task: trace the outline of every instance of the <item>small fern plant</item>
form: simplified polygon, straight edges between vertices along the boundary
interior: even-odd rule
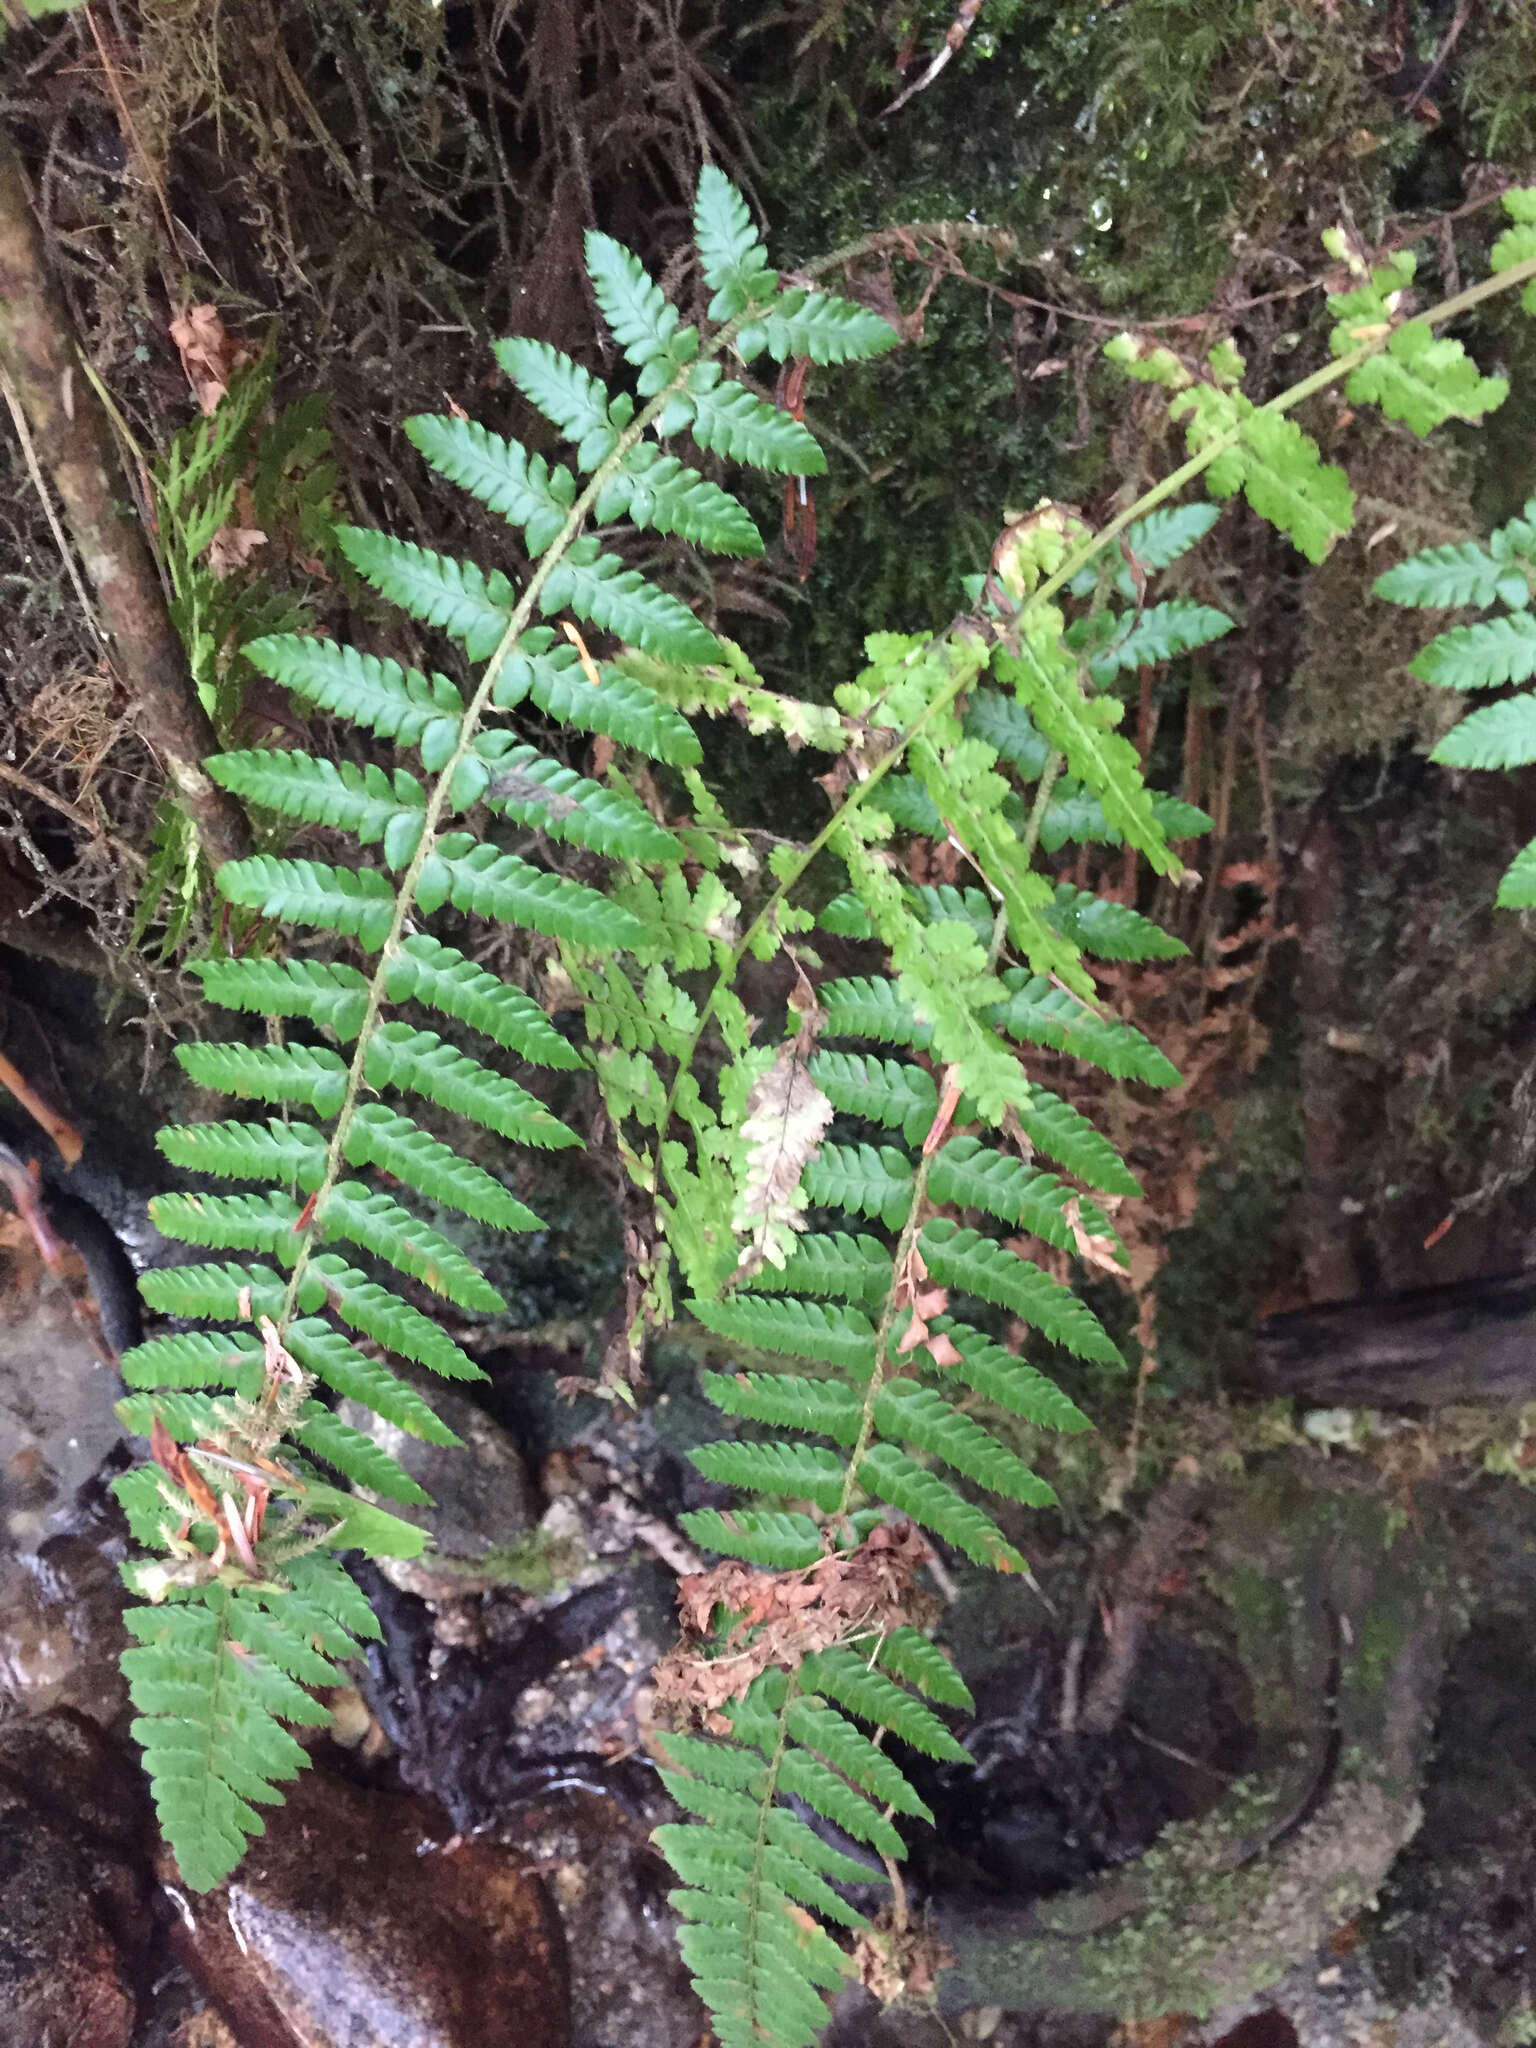
[[[431,1128],[445,1116],[514,1146],[571,1146],[578,1137],[506,1063],[594,1071],[626,1170],[657,1220],[632,1276],[631,1348],[682,1300],[742,1368],[707,1381],[735,1431],[695,1454],[702,1472],[747,1497],[688,1525],[724,1561],[683,1586],[690,1637],[664,1688],[704,1722],[661,1737],[684,1822],[659,1834],[679,1877],[684,1949],[723,2048],[804,2048],[850,1964],[816,1918],[860,1924],[838,1885],[870,1873],[803,1817],[816,1813],[896,1868],[900,1817],[922,1811],[883,1734],[950,1759],[962,1753],[940,1710],[968,1703],[963,1683],[928,1636],[916,1576],[932,1538],[1004,1571],[1024,1562],[983,1495],[1046,1502],[1018,1427],[1082,1428],[1081,1412],[1011,1334],[1108,1367],[1117,1351],[1097,1314],[1031,1247],[1109,1270],[1122,1263],[1110,1205],[1136,1186],[1116,1147],[1040,1075],[1052,1054],[1064,1088],[1079,1060],[1128,1085],[1177,1078],[1155,1047],[1100,1002],[1088,961],[1159,958],[1179,949],[1136,911],[1042,869],[1042,849],[1118,839],[1172,879],[1199,814],[1151,792],[1121,721],[1120,679],[1227,631],[1224,615],[1178,597],[1147,607],[1145,581],[1207,530],[1209,509],[1167,503],[1207,472],[1316,557],[1350,522],[1349,487],[1287,411],[1333,380],[1414,425],[1481,416],[1504,391],[1399,304],[1402,258],[1336,300],[1335,362],[1266,406],[1246,399],[1230,341],[1195,363],[1131,338],[1111,353],[1170,392],[1192,449],[1184,466],[1100,531],[1053,504],[1012,520],[960,616],[936,636],[871,635],[866,668],[818,706],[777,694],[676,598],[627,567],[590,528],[619,519],[741,555],[762,545],[742,504],[663,445],[686,434],[707,454],[790,478],[825,467],[808,429],[724,372],[726,357],[851,361],[893,345],[894,331],[860,306],[779,279],[734,188],[706,169],[694,213],[708,318],[689,326],[633,257],[601,234],[586,245],[594,293],[635,385],[618,393],[552,348],[520,338],[496,346],[506,374],[576,450],[556,465],[462,417],[414,419],[407,430],[430,464],[522,530],[522,582],[381,533],[342,529],[343,555],[382,596],[462,645],[473,683],[292,633],[255,640],[245,657],[301,699],[409,753],[415,766],[363,767],[281,750],[223,753],[210,772],[257,811],[346,834],[380,861],[256,856],[220,870],[220,895],[275,939],[199,964],[206,995],[264,1032],[178,1049],[192,1079],[275,1112],[167,1130],[161,1147],[181,1170],[245,1186],[161,1197],[161,1230],[224,1256],[145,1278],[153,1309],[213,1325],[157,1337],[125,1358],[126,1418],[155,1452],[119,1489],[149,1561],[133,1564],[128,1672],[161,1818],[189,1884],[225,1876],[304,1751],[282,1724],[324,1719],[310,1694],[374,1627],[341,1554],[412,1555],[423,1537],[379,1502],[419,1498],[407,1474],[328,1405],[342,1394],[420,1436],[447,1437],[417,1385],[375,1351],[460,1379],[476,1368],[404,1286],[489,1314],[500,1300],[437,1214],[499,1231],[538,1226],[504,1179]],[[803,847],[738,831],[701,776],[694,715],[728,715],[831,754],[829,820]],[[584,1009],[585,1044],[568,1043],[540,1005],[422,926],[448,910],[529,931],[545,944],[549,1005]],[[496,717],[525,710],[617,748],[603,784],[560,764]],[[876,949],[869,973],[824,976],[807,882],[830,861],[842,870],[822,927]],[[783,957],[790,979],[784,1030],[747,1011],[740,969]],[[1494,255],[1499,275],[1441,312],[1536,276],[1536,250]],[[673,819],[629,755],[664,764],[693,808]],[[499,818],[542,834],[543,866],[491,837]],[[319,929],[334,958],[298,951],[288,928]],[[583,629],[624,644],[594,658]]]
[[[1536,678],[1536,619],[1530,610],[1536,585],[1536,498],[1518,516],[1492,532],[1486,542],[1467,541],[1425,549],[1383,574],[1374,585],[1375,595],[1400,605],[1443,610],[1481,609],[1484,616],[1450,626],[1426,643],[1409,667],[1420,680],[1457,692],[1505,690]],[[1461,718],[1433,750],[1430,758],[1444,767],[1508,771],[1536,763],[1536,693],[1526,690],[1485,703]],[[1496,901],[1504,908],[1536,908],[1536,844],[1533,840],[1516,857],[1500,882]]]

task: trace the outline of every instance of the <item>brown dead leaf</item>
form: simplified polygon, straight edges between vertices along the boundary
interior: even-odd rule
[[[248,350],[228,333],[217,305],[206,303],[192,306],[170,324],[170,335],[181,357],[183,368],[201,411],[207,416],[213,413],[226,394],[233,373],[252,359]]]
[[[256,550],[267,543],[268,535],[260,529],[225,526],[214,533],[207,550],[207,561],[210,572],[217,580],[223,580],[249,560]]]

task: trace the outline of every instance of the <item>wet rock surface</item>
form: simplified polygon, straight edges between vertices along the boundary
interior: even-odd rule
[[[429,1806],[408,1797],[368,1791],[310,1772],[297,1782],[232,1881],[202,1898],[182,1891],[168,1862],[160,1873],[176,1913],[175,1948],[246,2048],[478,2048],[515,2035],[519,2048],[565,2048],[568,1999],[564,1939],[543,1887],[518,1856],[490,1844],[453,1839]]]
[[[84,1717],[62,1710],[0,1726],[0,2038],[11,2048],[127,2048],[147,1985],[145,1969],[152,1922],[144,1852],[150,1831],[148,1804],[139,1772]]]

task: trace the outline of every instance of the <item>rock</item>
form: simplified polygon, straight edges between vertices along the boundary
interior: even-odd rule
[[[128,2048],[139,2005],[138,1973],[151,1933],[147,1872],[138,1852],[149,1831],[141,1779],[84,1717],[62,1710],[0,1727],[0,2037],[8,2048]]]
[[[1206,1569],[1228,1606],[1258,1725],[1260,1762],[1204,1819],[1168,1829],[1150,1853],[1080,1889],[1032,1904],[939,1900],[937,1926],[958,1960],[940,1990],[949,2011],[989,2000],[1005,2007],[1142,2017],[1176,2011],[1204,2016],[1262,1989],[1373,1899],[1420,1818],[1418,1790],[1447,1645],[1462,1624],[1444,1518],[1421,1495],[1412,1532],[1400,1528],[1386,1503],[1324,1460],[1277,1460],[1235,1482],[1212,1518]]]
[[[337,1412],[342,1420],[370,1435],[433,1499],[430,1507],[388,1503],[390,1511],[428,1530],[429,1553],[418,1559],[385,1561],[393,1582],[425,1599],[457,1598],[506,1583],[520,1584],[529,1573],[544,1576],[543,1545],[529,1535],[539,1512],[534,1488],[513,1436],[469,1399],[425,1375],[415,1382],[438,1416],[463,1442],[457,1446],[438,1445],[413,1437],[357,1402],[344,1401]]]
[[[409,1797],[365,1791],[312,1771],[298,1779],[231,1881],[201,1897],[181,1889],[168,1855],[162,1863],[162,1880],[179,1917],[178,1952],[247,2048],[479,2048],[515,2039],[519,2048],[565,2048],[568,2005],[566,1959],[559,1924],[540,1883],[514,1857],[478,1841],[437,1845],[444,1833],[431,1808]]]

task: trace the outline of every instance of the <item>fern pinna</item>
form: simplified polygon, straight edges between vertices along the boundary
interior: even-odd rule
[[[806,427],[724,372],[724,356],[844,362],[892,346],[895,332],[864,308],[778,278],[729,182],[706,169],[694,217],[708,319],[688,326],[633,257],[601,234],[587,243],[592,287],[635,386],[618,393],[544,343],[499,343],[501,367],[577,451],[561,466],[458,416],[408,423],[427,462],[523,530],[523,581],[356,528],[336,537],[358,575],[480,665],[472,687],[315,637],[259,638],[244,656],[301,700],[405,750],[412,765],[332,763],[294,750],[224,753],[211,771],[258,812],[349,833],[377,864],[259,854],[217,877],[244,947],[198,967],[209,1000],[267,1023],[264,1036],[180,1049],[193,1079],[276,1112],[166,1131],[171,1161],[246,1189],[164,1196],[154,1213],[166,1234],[230,1257],[150,1275],[151,1307],[217,1326],[158,1337],[125,1358],[126,1418],[156,1454],[120,1488],[136,1534],[158,1557],[133,1565],[128,1668],[161,1817],[188,1883],[224,1876],[304,1752],[281,1723],[323,1720],[310,1694],[374,1627],[340,1553],[411,1554],[423,1537],[376,1501],[419,1497],[405,1472],[328,1405],[346,1395],[417,1435],[446,1437],[414,1380],[379,1362],[378,1349],[447,1376],[474,1376],[472,1361],[385,1273],[484,1313],[499,1297],[453,1239],[390,1190],[496,1230],[538,1226],[504,1181],[432,1132],[441,1111],[521,1146],[569,1146],[576,1135],[499,1061],[594,1071],[623,1162],[658,1226],[633,1263],[630,1344],[686,1303],[744,1369],[710,1374],[707,1389],[737,1430],[695,1454],[702,1472],[760,1503],[698,1513],[689,1531],[725,1561],[683,1585],[692,1640],[664,1674],[663,1692],[704,1719],[665,1737],[670,1788],[695,1821],[664,1829],[688,1958],[724,2048],[809,2043],[849,1962],[815,1917],[860,1924],[839,1886],[870,1872],[803,1817],[809,1811],[895,1866],[901,1818],[924,1810],[878,1733],[953,1759],[959,1747],[938,1709],[965,1707],[965,1687],[926,1633],[914,1577],[932,1539],[1005,1571],[1023,1562],[980,1494],[1039,1505],[1051,1495],[1023,1458],[1028,1429],[1084,1426],[1066,1393],[1002,1339],[1011,1319],[1057,1351],[1108,1366],[1116,1349],[1092,1308],[1028,1255],[1027,1238],[1104,1268],[1120,1256],[1111,1207],[1136,1184],[1112,1143],[1049,1081],[1081,1061],[1120,1081],[1164,1086],[1177,1077],[1153,1045],[1099,1003],[1088,959],[1155,959],[1179,948],[1136,912],[1041,871],[1037,859],[1075,841],[1125,843],[1164,876],[1202,816],[1148,789],[1136,746],[1119,732],[1124,679],[1220,636],[1231,622],[1182,595],[1147,604],[1146,584],[1208,529],[1211,508],[1164,503],[1206,473],[1318,557],[1351,519],[1349,489],[1287,409],[1333,380],[1414,427],[1479,415],[1504,394],[1421,317],[1399,317],[1404,257],[1374,271],[1351,255],[1359,288],[1335,299],[1334,363],[1265,406],[1244,398],[1230,341],[1195,363],[1131,337],[1110,354],[1171,393],[1192,451],[1184,467],[1100,531],[1049,503],[1011,522],[959,618],[933,638],[873,634],[866,668],[819,706],[770,690],[743,655],[587,531],[615,519],[729,553],[762,546],[744,507],[662,445],[686,434],[706,453],[790,478],[825,467]],[[805,847],[738,831],[701,776],[693,714],[726,715],[833,756],[831,818]],[[583,1008],[585,1045],[567,1043],[538,1004],[420,926],[449,907],[551,940],[551,1001]],[[616,763],[599,784],[492,718],[521,708],[664,765],[692,814],[660,819]],[[844,872],[822,927],[877,949],[866,971],[826,977],[800,884],[823,857]],[[1512,193],[1494,279],[1448,309],[1536,276],[1536,196]],[[747,958],[789,962],[788,1026],[773,1044],[736,986]],[[285,924],[350,941],[335,960],[261,945]],[[502,848],[485,816],[542,834],[547,866]],[[909,848],[927,835],[954,864],[917,883]],[[623,645],[597,659],[568,613]]]
[[[587,243],[593,291],[634,374],[635,394],[615,393],[553,347],[521,338],[498,344],[499,363],[520,391],[577,447],[573,466],[554,464],[463,418],[416,418],[406,429],[429,463],[521,529],[531,565],[519,591],[509,579],[382,533],[343,528],[336,539],[355,570],[384,596],[456,641],[480,671],[472,689],[351,647],[291,634],[257,639],[244,657],[302,701],[394,743],[416,766],[340,765],[296,751],[226,752],[209,770],[259,813],[324,825],[381,855],[344,865],[266,854],[224,866],[216,886],[233,911],[351,938],[362,965],[251,951],[207,959],[198,970],[212,1002],[268,1020],[266,1041],[190,1044],[177,1054],[192,1079],[277,1113],[167,1129],[159,1142],[178,1168],[248,1184],[247,1192],[165,1195],[154,1212],[165,1234],[233,1257],[148,1275],[145,1296],[156,1311],[225,1325],[155,1338],[124,1358],[125,1422],[151,1437],[157,1462],[125,1477],[120,1489],[137,1538],[163,1555],[131,1567],[133,1648],[124,1657],[160,1816],[187,1882],[204,1887],[225,1876],[304,1751],[281,1724],[325,1719],[309,1694],[374,1627],[338,1553],[411,1554],[422,1534],[368,1499],[422,1497],[398,1464],[330,1411],[325,1395],[357,1399],[408,1432],[452,1441],[414,1385],[357,1345],[357,1336],[431,1371],[467,1379],[477,1368],[436,1323],[377,1277],[389,1268],[473,1313],[499,1309],[498,1294],[448,1235],[365,1175],[380,1174],[433,1207],[513,1232],[539,1223],[494,1173],[466,1160],[409,1112],[419,1104],[471,1120],[514,1144],[557,1148],[578,1139],[527,1087],[458,1044],[467,1032],[535,1067],[581,1063],[536,1004],[417,926],[445,906],[546,935],[585,957],[643,953],[653,931],[622,897],[508,852],[459,823],[472,810],[536,825],[551,841],[623,862],[631,893],[652,870],[674,884],[686,847],[630,795],[579,776],[490,720],[529,701],[554,722],[687,769],[700,758],[689,723],[638,681],[593,661],[576,627],[538,622],[568,612],[660,661],[710,661],[723,651],[684,604],[607,553],[588,526],[620,518],[729,553],[760,553],[762,542],[741,504],[660,445],[687,432],[701,449],[776,473],[805,474],[825,465],[806,428],[722,372],[724,353],[839,361],[892,345],[893,330],[855,304],[783,285],[766,262],[739,195],[709,169],[699,183],[696,238],[712,305],[706,332],[684,324],[633,256],[600,234]],[[416,1020],[433,1011],[453,1022],[454,1042]]]

